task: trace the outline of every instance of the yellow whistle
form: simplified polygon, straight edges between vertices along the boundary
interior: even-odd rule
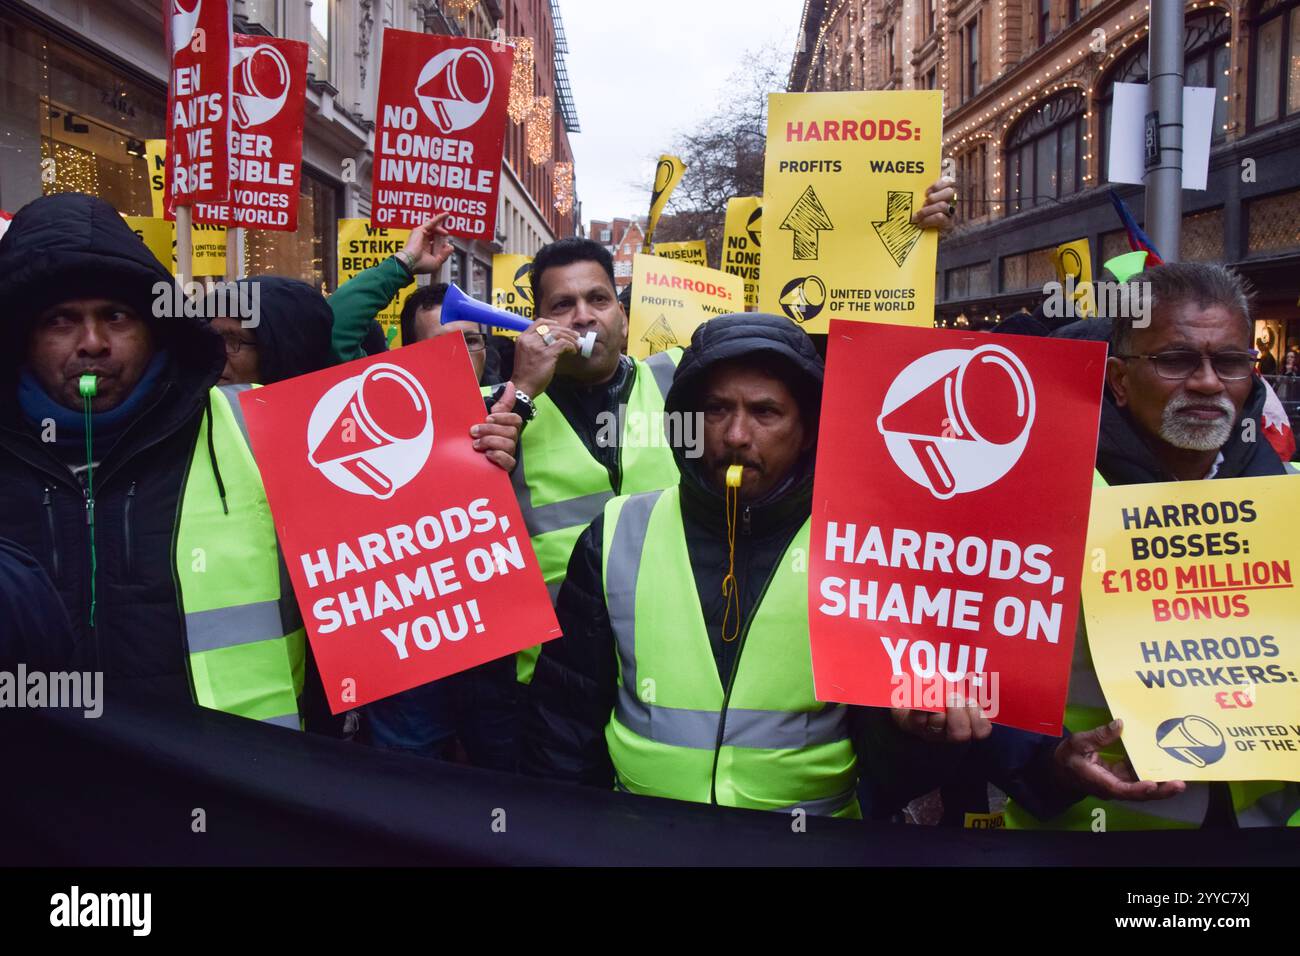
[[[728,467],[725,478],[727,487],[734,488],[739,488],[742,482],[744,466],[739,464],[735,464]]]

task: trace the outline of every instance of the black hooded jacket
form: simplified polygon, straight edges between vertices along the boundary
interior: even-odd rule
[[[35,201],[18,212],[0,245],[0,510],[0,532],[33,554],[60,594],[73,628],[72,659],[63,666],[104,671],[107,684],[115,689],[191,699],[182,622],[174,580],[173,533],[182,486],[212,386],[217,382],[226,360],[221,339],[196,318],[153,318],[153,286],[175,281],[111,206],[88,195],[62,194]],[[25,420],[16,400],[17,380],[35,317],[45,306],[89,296],[123,299],[148,320],[156,343],[170,355],[156,387],[110,448],[95,447],[94,523],[97,594],[96,624],[89,624],[92,555],[84,479],[41,438],[39,426]]]
[[[529,692],[529,704],[522,735],[521,769],[526,773],[608,788],[615,782],[603,731],[616,702],[617,680],[615,640],[604,599],[602,579],[603,516],[598,516],[577,541],[557,603],[557,616],[564,636],[544,645]],[[666,412],[698,410],[698,389],[709,369],[721,362],[766,353],[787,366],[789,383],[807,421],[817,419],[824,367],[809,337],[786,319],[761,315],[722,316],[698,327],[678,367],[666,403]],[[736,535],[735,573],[739,589],[742,635],[762,597],[784,552],[811,512],[815,448],[798,461],[787,479],[762,499],[742,507]],[[723,496],[704,479],[698,458],[686,458],[685,449],[676,446],[685,536],[699,600],[722,684],[728,686],[745,641],[722,642],[721,633],[725,604],[720,587],[728,566]],[[883,711],[850,707],[852,733],[874,815],[885,815],[936,784],[935,746],[897,734]]]
[[[1177,479],[1161,466],[1128,412],[1116,405],[1107,389],[1102,405],[1098,441],[1097,468],[1110,485],[1121,485],[1172,481]],[[1229,440],[1219,451],[1224,457],[1214,478],[1255,477],[1286,474],[1286,469],[1271,445],[1264,438],[1263,408],[1267,397],[1267,391],[1261,379],[1255,379],[1238,421],[1232,430]],[[1249,420],[1254,422],[1254,441],[1245,441],[1242,423]]]

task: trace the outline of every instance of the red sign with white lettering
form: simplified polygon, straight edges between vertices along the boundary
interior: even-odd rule
[[[1103,343],[962,332],[836,320],[831,325],[814,494],[809,609],[814,684],[819,701],[941,711],[953,693],[977,702],[991,721],[1042,733],[1059,734],[1067,691],[1078,610],[1106,349]]]
[[[168,98],[167,151],[170,171],[167,210],[200,202],[221,203],[228,201],[230,188],[229,157],[232,41],[233,33],[229,0],[164,0],[163,9],[166,42],[171,64]]]
[[[300,41],[236,34],[232,62],[230,162],[231,200],[225,204],[195,204],[194,222],[264,230],[293,232],[297,231],[302,158],[308,45]]]
[[[507,474],[472,447],[470,427],[484,420],[484,406],[462,336],[438,338],[242,393],[241,402],[283,553],[333,713],[409,689],[560,636],[558,625]]]
[[[371,224],[377,227],[414,228],[437,212],[450,213],[444,225],[454,235],[491,242],[494,234],[514,47],[490,41],[385,29],[376,121]]]

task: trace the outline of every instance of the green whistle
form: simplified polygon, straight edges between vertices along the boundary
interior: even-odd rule
[[[79,393],[84,398],[93,398],[97,393],[97,376],[93,374],[83,374],[79,380]]]

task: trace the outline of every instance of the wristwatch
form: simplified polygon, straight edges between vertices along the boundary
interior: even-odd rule
[[[535,417],[537,413],[537,409],[530,396],[526,393],[516,387],[515,398],[515,406],[514,411],[521,416],[525,424],[532,421]]]

